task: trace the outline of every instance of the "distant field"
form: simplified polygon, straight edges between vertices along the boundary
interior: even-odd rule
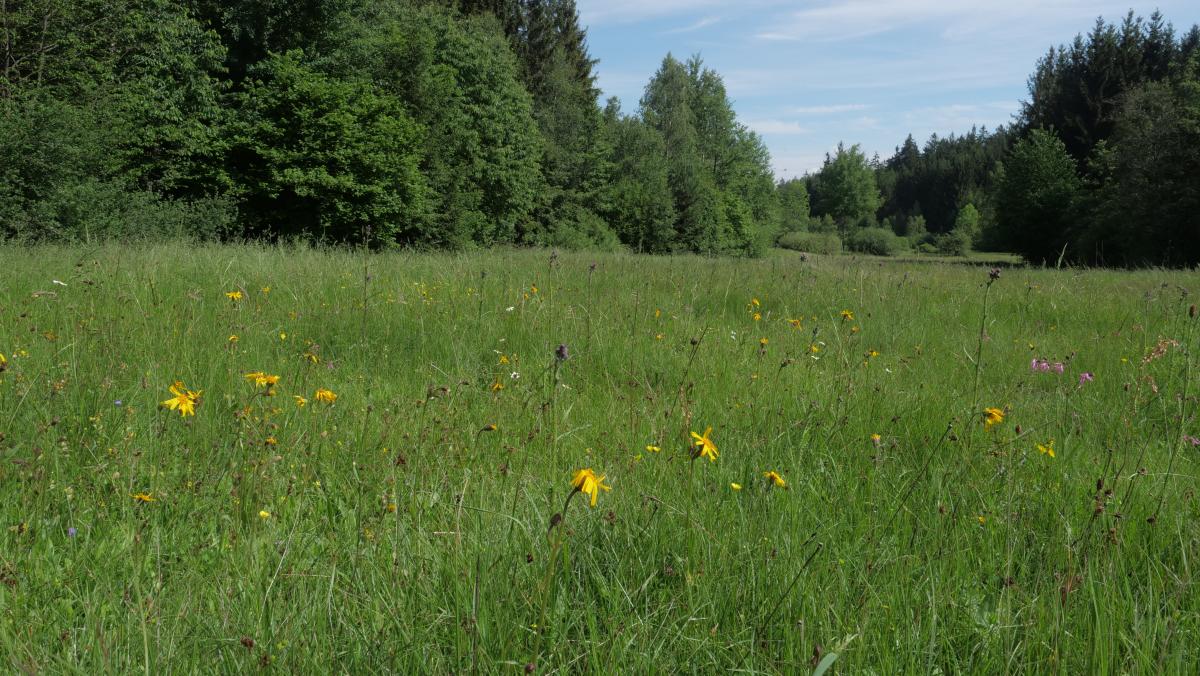
[[[292,672],[549,672],[958,673],[1193,673],[1200,658],[1200,530],[1197,353],[1199,272],[1005,269],[989,284],[988,267],[785,254],[756,261],[501,251],[460,255],[379,254],[242,246],[106,248],[0,248],[0,521],[0,663],[12,671],[61,673],[231,671],[273,667]],[[571,486],[581,468],[604,476],[594,509]],[[695,459],[694,437],[709,429],[718,457]]]

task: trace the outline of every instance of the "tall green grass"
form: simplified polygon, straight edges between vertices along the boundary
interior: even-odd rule
[[[379,254],[254,246],[0,248],[0,351],[8,360],[0,381],[0,650],[6,668],[34,672],[228,671],[269,667],[305,672],[623,672],[742,670],[752,672],[1190,672],[1200,657],[1200,599],[1192,573],[1200,551],[1196,350],[1200,321],[1188,315],[1200,282],[1197,273],[1005,270],[988,291],[987,268],[786,255],[756,261],[499,251],[458,255]],[[592,509],[569,485],[580,468],[593,468],[611,487]],[[160,407],[176,380],[203,394],[193,418]],[[719,459],[693,459],[692,437],[711,425]],[[255,370],[281,376],[273,398],[242,376]],[[1064,363],[1064,374],[1030,371],[1033,357]],[[984,407],[1005,409],[1004,422],[985,429]],[[318,387],[337,393],[332,406],[314,400]],[[779,472],[787,488],[768,486],[767,471]]]

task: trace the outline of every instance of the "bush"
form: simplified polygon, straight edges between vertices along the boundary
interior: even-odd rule
[[[878,228],[862,228],[850,231],[845,243],[848,249],[856,252],[884,256],[890,256],[895,254],[903,247],[899,238],[889,230]]]
[[[776,244],[782,248],[816,254],[833,254],[840,253],[842,249],[842,243],[839,237],[831,233],[789,232],[780,236]]]
[[[964,256],[971,250],[972,236],[965,228],[956,228],[950,232],[939,235],[934,239],[934,245],[938,253],[947,255]]]

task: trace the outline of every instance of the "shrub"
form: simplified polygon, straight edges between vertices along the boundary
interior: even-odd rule
[[[816,254],[836,254],[842,250],[842,243],[839,237],[833,233],[788,232],[779,237],[777,244],[782,248]]]
[[[938,253],[949,255],[961,256],[965,255],[970,251],[972,239],[971,235],[965,228],[956,228],[950,232],[939,235],[934,239],[934,245]]]
[[[856,252],[884,256],[894,255],[902,246],[900,239],[892,231],[881,228],[863,228],[850,231],[845,243],[848,249]]]

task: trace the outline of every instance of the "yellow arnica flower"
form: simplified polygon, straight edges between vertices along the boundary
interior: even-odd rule
[[[802,319],[788,319],[787,321],[793,328],[798,329],[802,329]]]
[[[277,384],[280,378],[280,375],[270,375],[260,371],[243,374],[245,379],[254,383],[256,387],[262,387],[264,386],[271,387]]]
[[[591,468],[577,470],[572,480],[572,485],[577,491],[590,496],[590,506],[595,507],[597,503],[598,494],[601,489],[608,491],[612,488],[602,483],[606,475],[596,475]]]
[[[233,290],[235,291],[226,292],[225,295],[227,298],[234,302],[239,301],[243,298],[243,293],[239,290]]]
[[[773,486],[780,488],[786,488],[787,485],[785,480],[775,471],[766,471],[763,475]]]
[[[982,515],[980,515],[976,517],[977,520],[980,525],[985,525],[986,523],[986,517]]]
[[[497,392],[505,388],[503,384],[498,377],[490,387],[491,392]]]
[[[330,390],[321,388],[322,389],[317,389],[314,395],[314,399],[319,402],[329,404],[333,404],[336,400],[338,395]]]
[[[761,313],[757,312],[756,311],[753,315],[753,320],[757,322],[758,321],[760,321],[762,317]]]
[[[1055,458],[1054,441],[1052,438],[1045,445],[1041,444],[1036,445],[1038,452],[1044,455],[1047,455],[1051,458]]]
[[[1004,421],[1004,413],[1001,409],[993,407],[988,407],[983,410],[985,428],[989,429],[993,426]]]
[[[136,493],[131,495],[134,500],[140,502],[147,503],[157,501],[151,494],[147,493]]]
[[[759,307],[760,305],[760,301],[756,298],[752,298],[751,303],[753,307]]]
[[[854,315],[852,311],[848,309],[843,309],[840,314],[841,318],[845,321],[854,321]]]
[[[647,445],[645,448],[646,451],[656,453],[661,451],[661,448],[657,446],[653,445]]]
[[[769,342],[769,341],[767,337],[764,337],[760,338],[759,342],[761,346],[766,346]]]
[[[738,483],[734,482],[730,482],[730,488],[734,491],[738,491],[742,490],[742,485]]]
[[[261,510],[259,513],[260,518],[265,519],[267,519],[271,517],[271,513],[269,511],[265,510]]]
[[[0,354],[0,372],[6,371],[8,361],[3,354]]]
[[[195,407],[198,402],[203,391],[195,391],[187,390],[182,382],[177,381],[168,388],[174,396],[170,399],[162,401],[160,404],[172,411],[178,410],[181,416],[195,415]]]
[[[718,450],[716,446],[710,438],[712,427],[708,426],[702,436],[692,431],[691,435],[695,441],[694,444],[698,449],[696,457],[707,457],[712,462],[716,460],[718,456]]]
[[[294,399],[297,407],[301,408],[305,407],[308,403],[308,399],[302,396],[294,395]]]
[[[879,433],[874,433],[870,435],[870,439],[873,444],[878,445],[881,443],[882,437]]]
[[[234,334],[231,334],[228,338],[228,342],[232,344],[236,344],[240,339],[238,335]]]

